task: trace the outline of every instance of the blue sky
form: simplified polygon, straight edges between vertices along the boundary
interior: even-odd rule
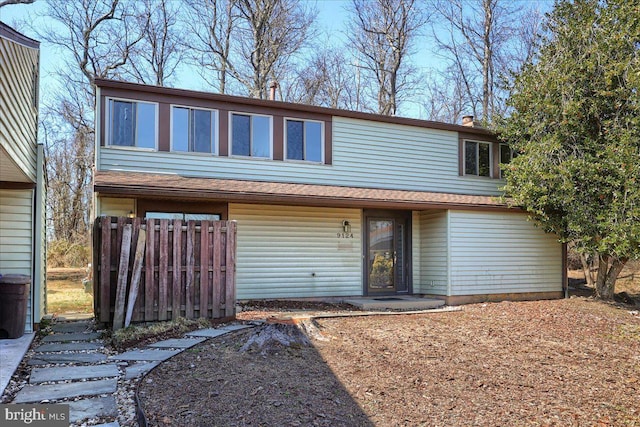
[[[320,37],[340,44],[345,38],[346,13],[345,8],[351,0],[316,0],[314,3],[318,11],[317,25],[321,33]],[[3,7],[0,11],[0,20],[14,27],[28,36],[37,39],[37,35],[23,22],[31,23],[31,25],[46,25],[41,21],[36,20],[36,15],[46,10],[46,4],[44,0],[38,0],[32,5],[12,5]],[[41,45],[41,96],[43,101],[58,89],[56,81],[53,75],[61,65],[60,52],[44,41]],[[412,59],[414,67],[423,72],[436,68],[441,64],[441,60],[431,51],[427,36],[431,30],[424,29],[425,37],[420,37],[416,47],[420,51]],[[194,70],[184,66],[180,75],[172,82],[174,86],[187,89],[202,90],[210,90],[201,79]],[[402,115],[412,117],[422,117],[420,99],[410,103],[405,103],[400,110]],[[551,0],[514,0],[527,4],[535,2],[542,8],[547,10],[551,8]]]

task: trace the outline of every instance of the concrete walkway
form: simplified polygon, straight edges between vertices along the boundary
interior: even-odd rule
[[[9,383],[12,376],[27,352],[36,333],[28,333],[17,339],[4,339],[0,340],[0,395],[3,393]]]
[[[120,379],[132,379],[144,374],[171,357],[204,341],[209,338],[219,336],[236,330],[251,327],[246,325],[231,325],[194,331],[186,334],[183,338],[160,341],[143,348],[109,356],[99,335],[92,328],[90,321],[75,321],[53,325],[53,334],[46,336],[28,359],[27,364],[33,367],[30,374],[29,384],[24,386],[15,396],[11,403],[68,403],[70,407],[70,422],[75,423],[88,419],[102,419],[109,422],[101,427],[119,427],[116,396]],[[20,352],[13,352],[23,357],[33,337],[32,335],[21,348]],[[3,373],[7,372],[10,377],[19,363],[19,359],[12,369],[2,369]]]

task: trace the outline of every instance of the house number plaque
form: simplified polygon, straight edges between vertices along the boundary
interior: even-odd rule
[[[347,239],[352,238],[354,238],[354,234],[353,233],[339,232],[340,233],[336,233],[337,238]]]

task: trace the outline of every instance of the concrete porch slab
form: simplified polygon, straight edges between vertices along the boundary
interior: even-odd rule
[[[27,351],[36,333],[28,333],[19,338],[13,339],[4,339],[0,340],[0,395],[2,395],[16,369],[19,365]]]
[[[344,302],[363,310],[389,310],[412,311],[433,309],[443,306],[445,302],[439,299],[423,298],[411,296],[381,296],[377,297],[370,297],[352,298],[344,300]]]

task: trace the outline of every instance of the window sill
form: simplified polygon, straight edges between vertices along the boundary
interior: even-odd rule
[[[114,149],[118,150],[133,151],[155,152],[158,152],[157,148],[151,148],[135,147],[127,146],[109,145],[105,145],[104,148]]]

